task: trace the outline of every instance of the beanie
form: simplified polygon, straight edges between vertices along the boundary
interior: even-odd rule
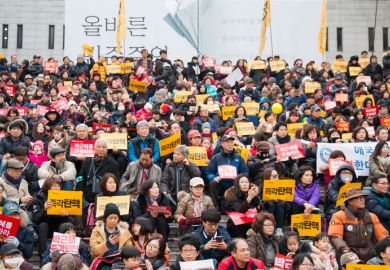
[[[109,215],[114,214],[115,214],[119,217],[120,217],[120,213],[119,209],[116,205],[112,203],[108,203],[105,208],[104,213],[104,219],[106,219]]]

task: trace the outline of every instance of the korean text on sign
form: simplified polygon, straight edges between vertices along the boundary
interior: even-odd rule
[[[304,156],[304,152],[301,141],[296,140],[292,142],[284,144],[275,145],[275,150],[277,154],[281,161],[286,161],[290,158],[295,159],[303,158]]]
[[[130,204],[130,195],[127,195],[123,196],[102,196],[96,197],[96,217],[100,217],[103,216],[105,208],[108,203],[112,203],[117,205],[119,209],[121,215],[125,215],[129,214]]]
[[[7,216],[0,214],[0,239],[6,239],[10,236],[16,236],[18,230],[20,225],[20,219]]]
[[[100,138],[106,140],[108,148],[109,149],[114,149],[114,148],[122,150],[127,150],[128,146],[127,141],[127,133],[102,133],[101,135],[100,133]]]
[[[155,211],[159,214],[170,214],[171,212],[171,208],[167,206],[159,206],[151,205],[147,205],[146,211],[151,212]]]
[[[306,218],[305,219],[304,214],[297,214],[291,216],[291,227],[293,227],[297,229],[299,233],[300,236],[304,236],[313,237],[319,233],[321,232],[321,215],[317,214],[312,214],[308,217]]]
[[[265,180],[264,182],[263,189],[263,193],[262,197],[263,201],[278,200],[292,202],[294,197],[295,180],[289,179],[285,179],[287,180]]]
[[[48,190],[48,200],[52,201],[53,206],[47,209],[47,215],[58,215],[66,213],[68,215],[73,215],[82,216],[82,191],[74,191],[52,190]]]
[[[189,146],[188,149],[189,153],[188,156],[188,160],[193,163],[197,166],[206,166],[208,165],[207,161],[208,161],[207,151],[205,147],[201,147]]]
[[[292,266],[293,259],[289,257],[285,256],[281,254],[277,254],[275,258],[274,268],[272,269],[277,270],[290,270]]]
[[[72,235],[64,234],[56,232],[54,232],[50,248],[50,252],[56,251],[58,250],[61,254],[66,253],[75,254],[75,255],[79,254],[79,252],[80,238]]]
[[[347,197],[346,192],[347,194],[347,191],[353,188],[357,188],[361,189],[362,183],[348,183],[350,184],[345,184],[340,188],[338,196],[336,203],[336,207],[341,206],[344,202]]]
[[[240,136],[252,135],[256,132],[254,127],[253,122],[236,122],[235,125],[237,130],[237,134]]]
[[[79,156],[84,157],[94,157],[94,151],[95,153],[94,146],[95,141],[91,140],[87,140],[83,141],[79,140],[71,140],[70,143],[70,156],[79,157]]]
[[[167,138],[160,140],[160,155],[163,156],[167,155],[174,152],[175,147],[181,144],[181,136],[180,132],[177,133]]]
[[[229,165],[222,165],[218,166],[218,174],[220,178],[225,179],[235,179],[237,176],[237,169],[235,166]]]

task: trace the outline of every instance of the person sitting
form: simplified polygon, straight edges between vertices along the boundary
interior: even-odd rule
[[[0,140],[0,159],[4,162],[11,158],[11,154],[13,154],[14,149],[19,146],[30,149],[30,141],[29,137],[24,134],[28,134],[28,125],[26,121],[22,119],[15,119],[6,126],[7,135]]]
[[[153,226],[151,222],[148,218],[141,217],[137,217],[134,221],[133,223],[132,230],[132,238],[131,238],[133,246],[134,246],[139,250],[141,254],[144,254],[146,246],[145,244],[150,236],[153,232]]]
[[[357,254],[360,260],[366,262],[375,256],[374,245],[375,241],[380,241],[384,239],[389,235],[388,231],[384,228],[375,214],[369,212],[365,207],[365,199],[366,195],[358,188],[352,188],[347,191],[347,197],[341,210],[333,214],[331,221],[330,221],[328,233],[331,238],[331,242],[338,254],[342,254],[351,251]]]
[[[132,246],[125,246],[121,251],[120,255],[124,265],[124,269],[129,270],[141,270],[140,265],[141,258],[141,254],[139,250],[136,247]]]
[[[388,178],[384,175],[380,175],[372,177],[372,184],[367,193],[366,207],[369,212],[373,213],[377,216],[384,227],[389,231],[390,229],[390,200],[389,185]]]
[[[149,238],[146,244],[146,250],[144,256],[143,261],[145,264],[147,270],[165,270],[168,265],[169,259],[167,259],[165,255],[166,247],[166,243],[161,236],[154,236]]]
[[[264,270],[266,269],[263,262],[250,256],[250,249],[247,242],[242,238],[237,238],[231,241],[229,248],[231,253],[231,256],[224,259],[218,266],[218,270],[241,269],[251,269]]]
[[[53,261],[48,263],[41,268],[41,270],[53,270],[51,269],[60,270],[68,269],[75,270],[87,270],[90,268],[81,262],[83,261],[77,256],[69,253],[64,253],[59,256],[55,257]]]
[[[138,122],[136,126],[137,132],[137,137],[131,140],[130,139],[128,150],[128,157],[130,162],[141,159],[140,158],[141,153],[144,148],[149,148],[153,150],[153,162],[158,164],[160,157],[160,152],[159,141],[151,136],[149,128],[150,126],[148,122],[144,120]]]
[[[201,256],[205,259],[215,259],[219,262],[228,255],[228,246],[231,242],[231,238],[226,229],[218,224],[221,219],[221,215],[217,210],[213,209],[207,209],[202,212],[202,225],[197,230],[192,233],[192,235],[198,238],[200,242],[201,246],[200,251]]]
[[[38,173],[38,169],[37,165],[29,160],[29,152],[28,148],[20,147],[18,147],[14,149],[14,158],[19,161],[24,165],[24,170],[23,168],[22,174],[24,178],[27,181],[28,185],[28,189],[31,196],[34,196],[40,189],[38,181],[39,180]]]
[[[295,256],[291,267],[291,270],[300,270],[313,269],[314,265],[314,261],[313,260],[308,253],[300,253],[302,254],[297,254],[297,256]]]
[[[331,266],[334,269],[338,269],[337,258],[334,249],[330,243],[329,237],[323,233],[318,233],[313,239],[312,243],[310,243],[310,255],[313,260],[315,265],[314,270],[327,270],[327,266]]]
[[[374,175],[382,174],[387,175],[390,173],[390,159],[388,143],[384,141],[379,141],[381,142],[378,142],[369,160],[369,176],[367,180],[366,184],[370,184],[371,180]]]
[[[17,246],[11,243],[7,243],[3,245],[2,245],[0,249],[0,269],[9,270],[33,270],[34,268],[32,264],[28,262],[23,258],[22,253],[17,247]]]
[[[367,260],[367,265],[386,265],[390,266],[390,239],[388,238],[378,242],[375,247],[376,255],[377,256],[373,258],[368,261]]]

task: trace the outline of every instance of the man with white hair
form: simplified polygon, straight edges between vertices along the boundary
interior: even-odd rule
[[[144,120],[137,123],[136,127],[138,136],[134,139],[130,140],[128,148],[128,158],[130,162],[140,159],[140,156],[143,149],[148,148],[152,149],[153,153],[153,162],[158,163],[160,156],[160,148],[158,139],[155,138],[150,135],[149,127],[149,123]]]
[[[74,157],[70,156],[70,146],[73,140],[82,141],[89,140],[93,139],[89,136],[88,131],[88,127],[86,124],[82,123],[77,125],[75,129],[76,132],[76,136],[71,139],[69,143],[67,148],[66,155],[67,160],[74,163],[75,165],[76,171],[79,173],[81,169],[82,164],[85,159],[86,158],[81,156],[77,157]]]
[[[115,175],[119,179],[120,179],[118,163],[113,159],[107,155],[108,150],[107,146],[107,142],[103,139],[98,139],[95,143],[95,154],[93,158],[88,158],[83,161],[81,170],[79,175],[81,176],[83,181],[77,184],[77,190],[83,191],[84,198],[89,202],[94,202],[95,195],[101,192],[101,180],[105,173],[111,173]]]

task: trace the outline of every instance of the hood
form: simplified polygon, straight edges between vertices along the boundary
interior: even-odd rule
[[[352,56],[351,55],[349,62],[350,63],[355,60],[358,61],[359,59],[360,58],[356,55]]]
[[[37,141],[33,143],[29,143],[31,144],[31,148],[32,152],[34,150],[34,146],[39,145],[42,150],[43,154],[45,152],[44,143],[40,140]]]
[[[270,103],[270,101],[268,97],[262,97],[260,100],[260,105],[262,105],[266,102]]]
[[[353,178],[351,182],[354,183],[358,181],[356,180],[358,180],[354,169],[351,165],[347,164],[343,164],[345,165],[341,165],[338,169],[336,173],[335,179],[337,177],[340,181],[340,172],[343,170],[348,170],[352,172],[353,176]]]
[[[309,242],[310,247],[310,251],[318,255],[322,255],[320,254],[322,253],[316,246],[315,247],[313,242]],[[332,250],[332,246],[330,244],[329,247],[327,251],[324,253],[328,253]]]
[[[22,123],[24,126],[24,134],[26,134],[26,136],[29,132],[29,127],[27,123],[24,119],[17,119],[13,120],[14,121],[8,123],[7,126],[6,131],[7,129],[7,133],[10,133],[10,131],[9,127],[11,123],[19,122],[23,122]]]

